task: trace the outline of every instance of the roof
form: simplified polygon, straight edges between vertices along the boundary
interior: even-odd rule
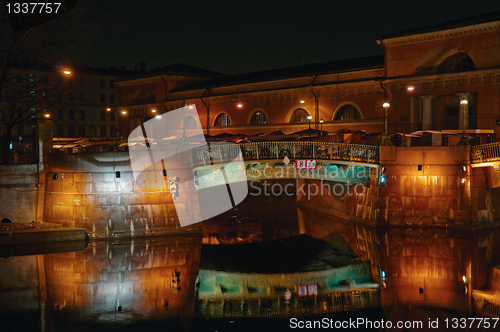
[[[125,81],[157,76],[164,75],[175,75],[184,76],[199,77],[212,78],[225,76],[225,74],[204,69],[180,63],[176,63],[165,67],[158,68],[148,71],[143,72],[137,75],[134,75],[123,79],[120,81]]]
[[[332,74],[361,70],[384,68],[384,55],[377,55],[368,57],[341,60],[337,61],[299,66],[249,73],[230,75],[202,82],[172,91],[173,92],[178,92],[219,87],[266,82],[276,80]]]
[[[413,29],[400,32],[392,33],[382,36],[382,40],[419,34],[428,33],[445,30],[468,26],[497,21],[500,21],[500,11],[494,12],[475,16],[447,22],[432,25]]]

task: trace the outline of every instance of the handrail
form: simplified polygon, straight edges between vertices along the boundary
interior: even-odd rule
[[[379,146],[358,144],[322,142],[300,142],[292,141],[276,142],[271,141],[267,142],[256,142],[235,144],[219,143],[209,143],[209,146],[198,147],[193,149],[193,156],[195,165],[204,165],[212,163],[226,162],[242,156],[244,160],[251,160],[272,159],[281,160],[286,156],[290,159],[316,159],[341,160],[354,162],[379,163]]]
[[[494,142],[496,143],[491,143],[473,146],[471,149],[471,163],[473,164],[487,162],[496,161],[500,161],[500,142]]]

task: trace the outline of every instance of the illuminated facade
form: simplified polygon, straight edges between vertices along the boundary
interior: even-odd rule
[[[499,93],[500,77],[500,42],[498,35],[500,24],[496,16],[469,19],[423,29],[385,36],[378,42],[384,50],[384,55],[230,76],[224,76],[201,70],[202,76],[190,66],[191,72],[177,73],[166,70],[135,78],[119,81],[117,85],[120,91],[120,110],[127,111],[121,121],[121,135],[126,136],[130,130],[153,116],[153,110],[163,113],[180,107],[184,99],[189,104],[196,104],[205,133],[213,135],[225,132],[251,135],[279,130],[289,133],[308,128],[307,115],[312,116],[311,127],[332,132],[341,129],[364,130],[370,133],[381,133],[384,129],[384,102],[389,100],[388,124],[389,134],[424,130],[433,132],[432,145],[454,145],[464,125],[468,132],[478,137],[476,143],[485,143],[500,132],[497,121],[500,117]]]

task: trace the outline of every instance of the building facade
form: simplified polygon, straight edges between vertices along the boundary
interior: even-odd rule
[[[444,135],[448,138],[444,144],[454,144],[465,125],[466,132],[476,137],[475,143],[491,141],[500,130],[497,123],[500,118],[500,20],[498,14],[480,17],[385,36],[378,41],[384,51],[384,55],[246,74],[227,76],[210,74],[196,75],[194,69],[175,76],[166,72],[151,72],[147,75],[116,82],[120,91],[121,135],[126,137],[131,130],[154,116],[180,107],[183,102],[196,105],[202,127],[206,134],[237,133],[252,135],[282,130],[287,134],[311,127],[331,132],[346,129],[350,131],[363,130],[369,133],[382,133],[384,129],[384,102],[388,101],[391,105],[388,111],[388,134],[423,131],[434,134],[433,145],[442,145]]]

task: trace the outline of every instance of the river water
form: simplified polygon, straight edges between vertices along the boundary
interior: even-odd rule
[[[294,197],[249,197],[241,205],[217,218],[201,223],[199,234],[58,244],[41,248],[20,248],[0,258],[0,331],[279,331],[312,327],[359,331],[447,331],[452,329],[453,320],[469,317],[483,317],[470,312],[470,299],[464,289],[463,277],[472,275],[476,283],[485,284],[489,264],[499,264],[499,232],[495,230],[474,232],[433,229],[375,228],[310,210],[302,210],[294,204]],[[299,296],[300,289],[306,289],[306,296]]]

